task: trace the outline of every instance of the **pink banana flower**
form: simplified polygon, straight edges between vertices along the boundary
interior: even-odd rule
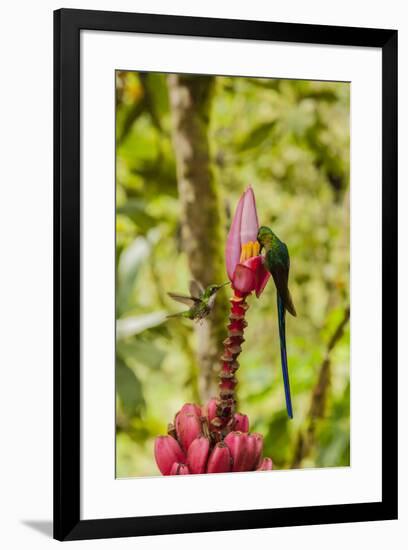
[[[215,445],[209,458],[207,466],[207,473],[221,473],[230,472],[232,464],[232,460],[230,452],[227,446],[224,442],[220,442]]]
[[[242,350],[242,344],[244,340],[244,333],[247,323],[245,316],[249,306],[246,301],[247,296],[254,292],[258,298],[266,286],[271,274],[265,269],[263,257],[260,253],[260,246],[257,240],[259,226],[254,193],[250,185],[242,195],[236,208],[227,240],[225,255],[227,273],[230,280],[233,292],[229,317],[227,337],[223,342],[224,350],[221,357],[222,365],[220,372],[220,395],[217,405],[216,416],[212,421],[212,425],[220,430],[236,430],[247,431],[241,427],[241,419],[234,419],[236,401],[235,396],[235,389],[237,382],[236,372],[239,366],[238,358]]]
[[[186,475],[190,474],[189,467],[188,469],[187,465],[180,463],[174,463],[171,469],[170,474],[171,475]]]
[[[249,419],[245,414],[235,413],[234,418],[234,431],[222,432],[211,428],[211,423],[216,413],[217,399],[213,398],[203,408],[193,404],[185,404],[176,415],[175,425],[169,423],[169,435],[157,437],[155,443],[155,454],[156,462],[160,471],[164,475],[179,475],[221,473],[245,471],[272,470],[272,461],[268,458],[262,458],[263,446],[263,438],[261,434],[249,432]]]
[[[174,438],[169,435],[165,436],[160,436],[155,439],[155,456],[156,462],[160,471],[163,475],[170,475],[174,463],[186,463],[186,457],[181,449],[179,443]]]
[[[235,413],[234,417],[235,421],[235,425],[234,428],[236,431],[244,432],[248,432],[249,430],[249,421],[248,416],[240,413]]]
[[[178,475],[272,470],[272,462],[270,458],[262,458],[263,448],[263,435],[249,432],[249,420],[247,416],[236,411],[235,387],[237,383],[236,372],[239,366],[238,359],[244,339],[244,331],[247,325],[245,317],[248,306],[245,299],[254,291],[259,298],[271,275],[264,267],[257,236],[259,226],[253,189],[249,186],[239,200],[228,236],[225,255],[227,273],[232,285],[233,295],[230,300],[231,304],[227,328],[227,337],[223,342],[223,352],[220,358],[221,364],[219,376],[219,396],[212,399],[202,407],[191,403],[185,404],[177,414],[173,423],[169,423],[168,436],[156,438],[155,456],[158,467],[163,475]]]
[[[257,297],[259,297],[269,280],[270,274],[265,268],[263,264],[263,258],[260,254],[260,246],[257,240],[257,235],[259,227],[255,198],[252,188],[250,185],[242,195],[237,205],[227,240],[225,256],[228,276],[234,289],[240,293],[245,295],[255,291]]]
[[[273,464],[271,459],[267,457],[265,457],[262,461],[260,465],[257,469],[257,471],[263,471],[272,470],[273,468]]]
[[[193,413],[185,413],[182,409],[176,416],[175,422],[175,426],[177,437],[182,449],[186,452],[192,443],[198,436],[202,434],[202,425],[199,416]]]
[[[210,443],[208,438],[203,436],[199,436],[191,442],[187,452],[187,464],[189,469],[192,474],[201,474],[205,473],[207,461],[208,456],[210,448]]]

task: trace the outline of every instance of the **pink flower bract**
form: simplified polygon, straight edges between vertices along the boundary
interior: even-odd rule
[[[271,274],[265,268],[263,264],[263,257],[258,253],[259,249],[257,241],[257,235],[259,226],[254,193],[251,187],[248,187],[241,197],[238,203],[227,239],[225,258],[228,276],[232,283],[234,289],[243,294],[248,294],[254,291],[258,297],[262,292]],[[243,248],[245,249],[245,254],[250,256],[241,261]]]

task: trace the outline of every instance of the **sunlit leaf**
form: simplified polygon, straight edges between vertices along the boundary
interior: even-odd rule
[[[150,244],[145,238],[139,237],[129,246],[123,251],[119,258],[117,276],[117,299],[116,303],[117,307],[117,315],[119,316],[129,308],[129,300],[140,268],[146,260],[150,252]]]
[[[161,311],[138,316],[128,317],[122,319],[118,319],[116,323],[116,335],[118,340],[139,334],[147,329],[158,326],[166,320],[166,313]]]

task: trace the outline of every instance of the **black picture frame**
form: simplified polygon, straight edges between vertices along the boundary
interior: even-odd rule
[[[397,515],[397,30],[391,30],[266,22],[65,9],[54,12],[54,332],[54,537],[59,540],[102,538],[302,525],[395,519]],[[80,520],[80,215],[80,31],[84,29],[117,32],[161,34],[232,39],[277,41],[382,48],[382,284],[388,298],[382,302],[382,349],[387,351],[382,360],[382,498],[379,502],[226,512],[87,520]]]

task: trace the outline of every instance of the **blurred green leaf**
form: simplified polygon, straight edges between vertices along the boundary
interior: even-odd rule
[[[138,227],[144,231],[146,231],[150,228],[155,225],[155,219],[146,212],[146,202],[139,198],[129,198],[124,205],[120,206],[116,210],[117,214],[121,214],[125,215],[131,219]]]
[[[153,122],[158,129],[163,130],[163,121],[169,111],[169,106],[167,82],[167,75],[159,73],[139,73],[144,87],[147,100],[147,107]]]
[[[129,340],[119,340],[117,344],[117,354],[126,360],[126,358],[131,358],[142,364],[143,364],[153,369],[158,369],[161,365],[166,354],[165,352],[152,342],[148,342],[138,339],[131,339]]]
[[[129,308],[129,301],[139,271],[141,267],[146,260],[150,252],[150,246],[147,240],[143,237],[139,237],[128,247],[121,253],[118,264],[117,277],[117,291],[116,295],[117,315],[118,317]]]
[[[254,148],[258,146],[264,142],[268,138],[269,138],[272,131],[276,125],[276,121],[270,121],[259,125],[252,130],[248,136],[246,136],[237,149],[241,152]]]
[[[131,417],[139,414],[145,406],[145,402],[140,381],[135,374],[121,359],[117,357],[116,362],[116,389],[123,408],[128,417]]]
[[[270,456],[276,465],[282,465],[287,463],[290,438],[287,413],[283,410],[275,413],[273,419],[269,424],[267,433],[264,439],[264,456]]]
[[[150,328],[158,326],[166,320],[166,313],[162,311],[158,311],[153,313],[142,315],[118,319],[116,323],[116,335],[118,340],[136,335]]]
[[[142,98],[141,100],[134,104],[129,106],[124,107],[117,115],[117,124],[116,137],[118,145],[122,143],[128,136],[130,132],[135,121],[140,117],[143,112],[145,104]]]

